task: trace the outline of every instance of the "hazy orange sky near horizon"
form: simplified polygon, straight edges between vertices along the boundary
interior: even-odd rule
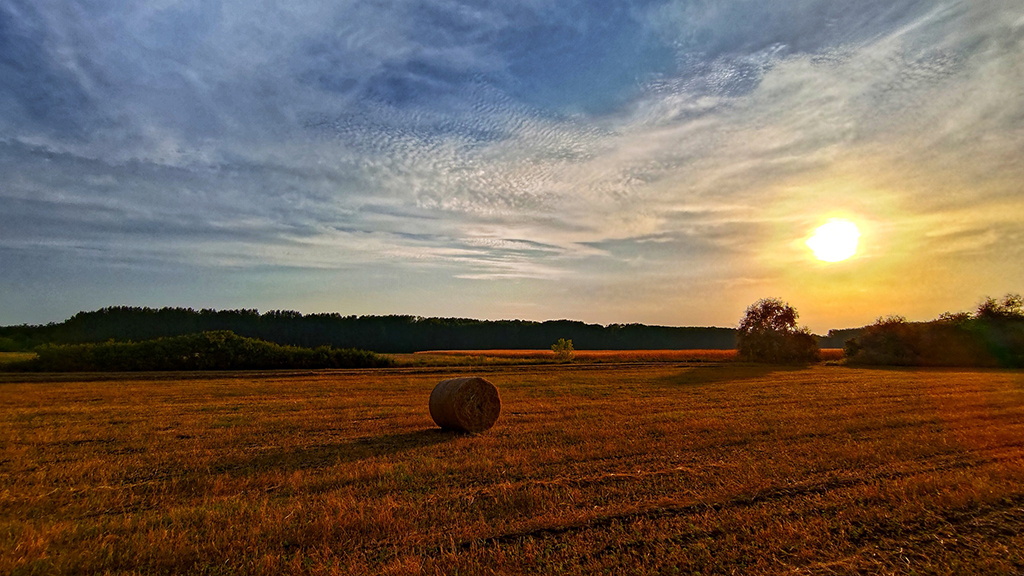
[[[49,5],[0,0],[0,325],[60,321],[79,311],[115,305],[279,309],[324,312],[712,326],[735,326],[747,305],[762,297],[779,297],[793,304],[812,331],[861,326],[889,313],[923,321],[946,311],[972,310],[984,297],[1024,291],[1024,6],[1009,0],[695,1],[690,0],[455,3],[437,1],[373,4],[305,1],[263,6],[237,0]],[[861,229],[854,257],[833,264],[817,260],[805,242],[829,218],[846,218]]]

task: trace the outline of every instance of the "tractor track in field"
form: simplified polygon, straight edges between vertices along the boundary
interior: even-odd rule
[[[641,519],[650,520],[686,516],[735,508],[746,508],[783,500],[819,495],[882,481],[903,480],[924,474],[971,468],[1021,459],[1020,452],[1016,445],[1009,450],[988,458],[978,458],[967,455],[925,468],[906,470],[879,470],[872,474],[842,477],[833,477],[785,486],[768,487],[716,502],[696,501],[672,505],[657,505],[640,509],[608,514],[599,514],[584,520],[557,526],[545,526],[493,535],[488,537],[472,539],[457,543],[458,547],[465,549],[477,546],[498,545],[529,539],[547,538],[604,528]],[[1003,508],[1018,509],[1024,522],[1024,492],[1002,499],[1007,504]],[[930,460],[917,460],[924,463]],[[617,475],[604,475],[609,478]]]
[[[760,365],[739,363],[732,361],[706,361],[702,360],[684,361],[673,360],[669,361],[643,361],[568,363],[531,362],[488,365],[408,366],[376,368],[319,369],[227,371],[143,372],[44,372],[39,373],[19,372],[0,372],[0,384],[40,382],[169,381],[212,380],[271,380],[298,378],[361,375],[378,375],[382,376],[403,375],[444,375],[472,373],[531,373],[634,370],[638,368],[660,367],[665,368],[719,368],[730,365],[748,367],[752,369],[764,368]],[[785,370],[793,367],[774,367]]]

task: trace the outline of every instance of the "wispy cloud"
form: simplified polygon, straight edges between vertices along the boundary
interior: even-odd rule
[[[804,313],[816,325],[870,320],[869,304],[905,269],[942,285],[938,270],[969,265],[971,277],[954,279],[965,293],[1000,291],[1021,285],[1024,273],[1008,265],[1021,229],[1024,134],[1024,62],[1024,13],[1018,3],[945,1],[653,2],[294,2],[270,6],[231,1],[95,2],[63,5],[7,0],[0,3],[0,250],[8,278],[28,275],[18,254],[73,254],[100,267],[110,264],[240,270],[273,267],[373,276],[378,267],[473,281],[484,295],[471,313],[496,317],[523,308],[528,295],[557,294],[531,313],[606,321],[730,323],[750,298],[778,292],[814,307],[836,277],[801,263],[804,234],[832,212],[854,215],[867,227],[857,283],[861,294],[848,315]],[[943,288],[915,287],[882,304],[923,315],[943,305]],[[487,280],[524,281],[516,307],[502,307],[508,295]],[[458,303],[415,312],[458,314]],[[20,297],[5,289],[4,306],[19,306]]]

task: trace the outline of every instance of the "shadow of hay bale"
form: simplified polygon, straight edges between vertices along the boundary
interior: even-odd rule
[[[287,450],[272,450],[264,452],[247,459],[222,462],[218,465],[211,467],[212,471],[247,474],[255,470],[275,469],[288,471],[326,468],[340,464],[355,462],[369,458],[394,455],[429,447],[457,439],[461,435],[455,432],[434,428],[370,437],[361,437],[338,443],[304,447]]]

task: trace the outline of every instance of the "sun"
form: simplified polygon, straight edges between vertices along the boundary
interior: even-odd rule
[[[806,240],[807,245],[819,260],[827,262],[837,262],[845,260],[853,256],[856,252],[861,234],[856,224],[848,220],[833,218],[816,229],[814,235]]]

